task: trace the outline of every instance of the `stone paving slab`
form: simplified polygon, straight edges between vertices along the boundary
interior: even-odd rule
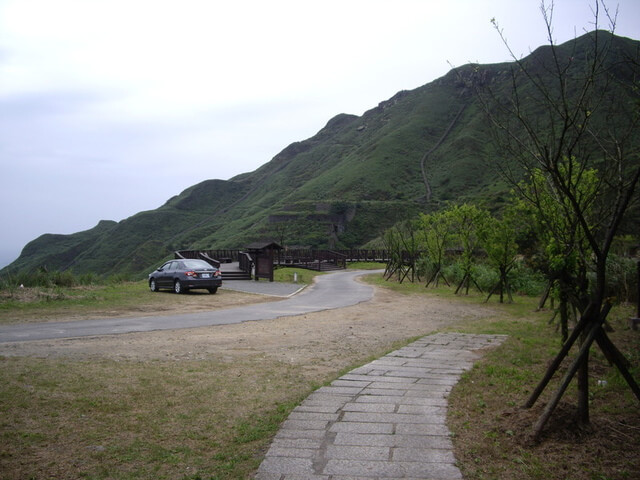
[[[457,480],[462,478],[454,457],[450,433],[446,424],[447,396],[464,371],[469,369],[480,356],[478,350],[496,347],[507,337],[499,335],[478,335],[443,333],[424,337],[411,344],[350,372],[331,384],[317,390],[292,412],[277,434],[256,475],[256,480],[329,480],[402,479]]]

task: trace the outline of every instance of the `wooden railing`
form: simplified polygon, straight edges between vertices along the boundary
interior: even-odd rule
[[[174,252],[174,257],[177,259],[199,259],[204,260],[211,265],[217,268],[220,268],[220,261],[210,256],[211,251],[191,250],[183,250]]]
[[[349,262],[387,262],[389,259],[389,253],[387,250],[369,249],[342,249],[336,251],[346,256],[346,261]]]
[[[210,250],[210,255],[215,258],[219,259],[223,263],[228,263],[235,262],[239,261],[239,257],[242,252],[237,249],[220,249],[216,250]]]
[[[274,264],[280,266],[286,266],[303,268],[321,271],[325,270],[340,269],[346,268],[346,256],[339,252],[324,250],[300,249],[292,250],[280,251],[274,259]]]
[[[372,262],[388,262],[390,253],[386,250],[364,249],[348,249],[332,250],[310,249],[287,249],[277,252],[274,258],[274,264],[281,266],[297,266],[316,270],[345,269],[347,262],[365,261]],[[209,250],[184,250],[175,252],[175,258],[198,258],[203,259],[220,268],[220,263],[238,262],[241,270],[250,273],[253,266],[253,260],[248,253],[238,249],[211,249]]]
[[[251,275],[253,266],[253,260],[249,254],[245,252],[238,252],[238,261],[240,270]]]

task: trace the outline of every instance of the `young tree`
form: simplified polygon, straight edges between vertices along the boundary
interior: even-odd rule
[[[507,95],[491,91],[490,86],[478,92],[496,132],[502,148],[514,162],[501,165],[504,176],[516,186],[523,173],[529,178],[536,175],[549,185],[558,208],[568,224],[575,225],[577,235],[585,241],[584,251],[576,244],[571,245],[585,267],[591,268],[596,281],[587,289],[575,288],[585,292],[584,306],[578,323],[526,404],[531,408],[576,341],[582,340],[577,354],[534,428],[534,436],[538,437],[573,377],[578,375],[578,408],[580,420],[589,422],[588,364],[590,347],[595,340],[607,357],[615,363],[640,401],[640,389],[627,369],[627,362],[611,341],[602,326],[612,305],[606,290],[606,264],[612,244],[629,206],[637,198],[636,189],[640,176],[638,148],[639,91],[637,54],[625,39],[614,36],[615,20],[602,0],[595,0],[593,8],[595,30],[574,41],[570,47],[556,45],[553,36],[553,3],[541,2],[541,9],[550,44],[522,60],[512,54],[515,66],[510,73],[512,91]],[[591,202],[583,202],[581,186],[584,178],[597,169],[597,183]],[[599,30],[602,11],[609,22],[609,31]],[[493,22],[508,49],[508,43],[495,22]]]
[[[402,267],[402,250],[399,238],[394,228],[389,228],[384,233],[382,239],[384,248],[388,253],[388,259],[383,276],[387,281]]]
[[[430,271],[426,285],[426,288],[433,283],[437,288],[440,277],[448,286],[449,284],[442,271],[444,264],[446,250],[449,245],[451,234],[451,216],[447,210],[428,214],[421,214],[419,222],[422,229],[423,250],[426,252],[427,258],[430,263]]]
[[[396,272],[398,275],[398,282],[401,283],[410,275],[411,282],[414,282],[417,273],[416,262],[420,255],[419,249],[420,247],[419,237],[414,220],[406,220],[391,228],[385,232],[384,238],[385,248],[389,253],[389,259],[384,276],[388,281]]]
[[[291,224],[293,220],[285,220],[283,221],[275,222],[272,227],[273,235],[277,240],[279,244],[284,247],[286,246],[286,239],[290,236]]]
[[[480,242],[480,238],[479,233],[489,214],[485,211],[481,210],[474,205],[466,204],[453,206],[448,213],[451,219],[451,226],[452,232],[461,249],[460,258],[460,264],[462,271],[462,278],[455,292],[457,295],[464,286],[467,294],[471,283],[475,284],[476,288],[482,293],[482,290],[474,278],[475,255]]]
[[[521,196],[523,210],[528,208],[537,230],[537,234],[548,266],[547,274],[549,287],[556,285],[559,303],[558,308],[563,343],[568,337],[570,312],[583,313],[589,303],[587,273],[590,255],[589,247],[582,229],[572,213],[572,206],[566,203],[566,197],[558,192],[553,183],[549,183],[541,169],[534,169],[526,181],[520,182],[518,190]],[[594,203],[597,198],[598,173],[595,169],[581,170],[579,176],[562,172],[571,184],[571,189],[576,192],[576,198],[580,209],[591,226],[596,223]]]
[[[513,301],[509,279],[509,274],[516,264],[518,253],[518,247],[517,239],[519,234],[529,228],[524,212],[515,205],[507,206],[500,219],[487,216],[479,232],[481,243],[487,255],[489,263],[498,271],[499,279],[488,295],[486,301],[495,293],[499,293],[500,303],[504,303],[504,294],[508,294],[509,302]]]

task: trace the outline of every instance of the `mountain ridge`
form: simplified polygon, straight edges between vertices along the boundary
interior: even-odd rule
[[[356,247],[366,244],[398,221],[422,211],[436,210],[448,202],[470,200],[495,210],[506,200],[508,188],[487,165],[502,155],[488,139],[491,133],[482,107],[473,93],[473,87],[483,83],[493,85],[496,90],[507,89],[513,61],[486,65],[470,64],[455,68],[442,77],[412,90],[402,90],[359,116],[343,113],[335,115],[312,137],[290,144],[270,160],[253,171],[236,175],[228,180],[208,179],[191,186],[156,209],[138,213],[120,222],[101,221],[92,229],[68,235],[44,235],[28,243],[17,260],[4,269],[3,273],[40,267],[83,273],[141,275],[176,250],[192,248],[240,248],[259,239],[275,238],[289,245],[312,247]],[[586,53],[591,33],[557,47],[561,55],[574,55],[578,63]],[[627,52],[640,48],[638,41],[621,37],[612,37],[615,41],[613,64]],[[536,62],[548,55],[550,46],[542,46],[534,50],[523,62]]]

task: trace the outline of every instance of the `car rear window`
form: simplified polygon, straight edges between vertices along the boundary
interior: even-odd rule
[[[189,269],[211,269],[214,268],[207,263],[203,261],[199,260],[185,260],[184,263],[185,267]]]

